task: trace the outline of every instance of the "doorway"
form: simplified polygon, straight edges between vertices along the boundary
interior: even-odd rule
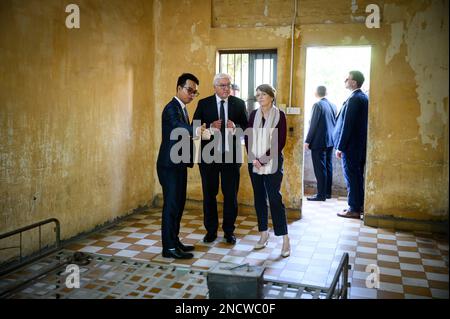
[[[344,87],[344,82],[350,70],[360,70],[364,75],[365,81],[361,89],[369,96],[371,59],[371,46],[325,46],[320,47],[308,47],[306,51],[306,66],[305,83],[304,106],[304,139],[308,133],[312,110],[313,105],[318,101],[314,94],[317,86],[324,85],[327,89],[327,99],[336,105],[338,114],[343,103],[351,93]],[[303,174],[303,197],[315,194],[317,190],[317,184],[313,168],[310,150],[304,151]],[[332,196],[343,199],[347,197],[347,192],[342,170],[341,162],[333,154],[333,175]]]

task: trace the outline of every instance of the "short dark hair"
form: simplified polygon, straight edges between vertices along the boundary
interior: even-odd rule
[[[352,80],[356,81],[357,83],[358,88],[362,88],[361,87],[365,80],[364,76],[361,71],[353,70],[355,71],[350,71],[349,74],[352,75]]]
[[[194,82],[198,85],[199,85],[199,81],[197,77],[195,75],[188,73],[184,73],[178,78],[177,83],[177,89],[178,87],[179,86],[184,87],[185,83],[186,85],[187,80],[190,80]]]
[[[316,91],[319,96],[319,97],[323,97],[326,96],[326,87],[324,86],[318,86]]]

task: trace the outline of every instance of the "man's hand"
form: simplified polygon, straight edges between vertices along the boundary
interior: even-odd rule
[[[201,126],[196,128],[195,135],[193,138],[195,140],[200,139],[198,138],[202,137],[203,133],[206,128],[206,124],[204,124]]]
[[[335,153],[336,157],[336,158],[341,159],[342,157],[342,152],[338,150],[337,149]]]
[[[220,130],[221,126],[222,120],[218,119],[220,120],[217,120],[211,123],[211,127],[216,129]]]
[[[233,122],[230,120],[228,120],[227,123],[227,131],[234,135],[235,133],[236,126],[235,126],[234,122]]]
[[[304,148],[305,150],[309,150],[309,143],[304,143]]]
[[[204,122],[201,127],[201,139],[204,140],[210,140],[211,136],[211,134],[210,130],[206,128],[206,124]]]

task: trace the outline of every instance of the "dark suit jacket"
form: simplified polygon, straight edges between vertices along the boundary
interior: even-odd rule
[[[162,138],[157,161],[157,166],[162,167],[174,168],[191,167],[193,166],[192,161],[192,143],[193,127],[186,121],[181,105],[174,97],[165,107],[162,113]],[[170,152],[172,147],[181,140],[181,136],[176,140],[171,140],[170,137],[171,131],[177,128],[182,128],[186,129],[189,135],[189,141],[190,159],[188,163],[174,163],[170,157]],[[177,153],[181,156],[181,150]]]
[[[330,102],[326,98],[322,98],[321,100],[314,104],[312,114],[309,131],[306,138],[305,142],[309,144],[309,149],[321,149],[331,147],[333,146],[333,133],[336,122],[336,106]]]
[[[352,151],[365,154],[367,141],[368,113],[368,97],[359,89],[352,93],[348,100],[344,104],[338,116],[333,136],[334,144],[335,148],[345,153]]]
[[[219,119],[218,109],[217,104],[216,95],[212,95],[199,101],[195,112],[192,120],[200,120],[201,124],[205,123],[207,128],[210,128],[211,123]],[[247,127],[248,121],[245,102],[239,98],[232,96],[228,96],[228,119],[235,123],[236,128],[241,128],[244,132]],[[236,146],[241,147],[240,140],[238,142],[235,135],[232,139],[232,144],[230,143],[234,149],[236,155]],[[211,140],[201,140],[201,149],[202,151],[204,146],[213,141],[214,137],[215,136],[211,136]]]

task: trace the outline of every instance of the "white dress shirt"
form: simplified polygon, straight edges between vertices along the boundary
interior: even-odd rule
[[[174,97],[180,104],[182,108],[183,114],[183,116],[185,116],[185,112],[186,106],[177,96],[174,96]]]

